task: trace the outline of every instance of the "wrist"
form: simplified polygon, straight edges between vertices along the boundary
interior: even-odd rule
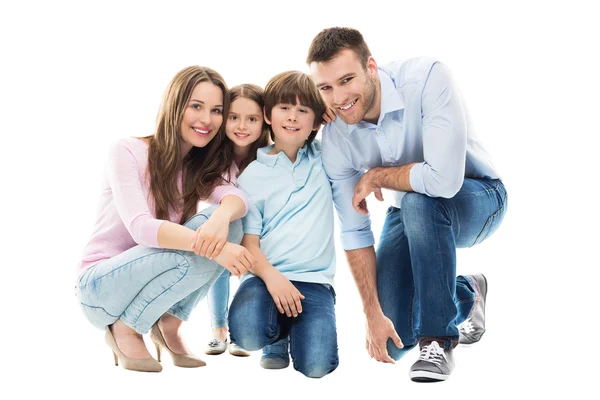
[[[229,222],[231,222],[234,213],[226,207],[220,206],[218,206],[216,210],[213,213],[210,218],[215,218],[221,220],[225,220]]]
[[[368,319],[376,318],[382,316],[383,314],[381,307],[378,305],[367,305],[369,306],[365,306],[363,310],[366,317]]]

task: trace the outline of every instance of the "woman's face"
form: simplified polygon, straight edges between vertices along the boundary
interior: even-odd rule
[[[226,135],[237,147],[244,147],[248,146],[260,138],[263,126],[263,121],[262,110],[256,102],[247,98],[238,98],[231,103],[229,114],[226,124]]]
[[[221,126],[223,119],[223,94],[221,88],[210,82],[200,82],[194,89],[185,109],[180,129],[182,149],[186,155],[192,147],[204,147],[213,139]]]

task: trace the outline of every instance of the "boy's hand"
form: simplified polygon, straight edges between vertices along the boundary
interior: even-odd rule
[[[214,258],[216,262],[231,272],[232,275],[236,276],[243,275],[255,266],[257,262],[256,260],[248,250],[242,246],[228,242],[226,242],[222,250],[218,256]]]
[[[218,256],[227,241],[230,220],[227,217],[219,213],[215,212],[211,216],[206,222],[197,229],[196,237],[192,245],[192,249],[196,254],[206,258],[212,259]]]
[[[302,312],[301,299],[305,298],[299,291],[287,278],[277,271],[266,278],[265,282],[267,289],[271,295],[280,313],[285,314],[289,317],[296,317]]]
[[[336,120],[337,116],[334,109],[328,106],[327,107],[325,111],[322,116],[323,120],[323,124],[332,122],[332,121]]]

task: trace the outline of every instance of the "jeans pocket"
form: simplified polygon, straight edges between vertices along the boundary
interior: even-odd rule
[[[496,231],[500,225],[504,217],[506,207],[503,203],[502,207],[488,218],[481,231],[477,237],[474,242],[470,247],[474,246],[484,241]]]

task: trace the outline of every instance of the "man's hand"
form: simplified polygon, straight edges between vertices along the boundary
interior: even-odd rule
[[[352,201],[353,206],[356,211],[362,214],[368,214],[368,210],[367,206],[366,197],[373,192],[375,196],[379,201],[383,201],[383,197],[381,191],[381,187],[377,186],[373,181],[373,175],[371,171],[367,171],[359,180],[355,187],[354,194]]]
[[[375,316],[367,317],[366,330],[366,347],[370,356],[380,362],[396,364],[395,362],[389,355],[386,347],[388,338],[391,338],[398,348],[403,348],[403,343],[395,330],[392,321],[382,314]]]
[[[267,287],[267,289],[271,295],[280,313],[285,314],[289,317],[297,317],[302,311],[301,300],[305,298],[293,284],[283,275],[279,271],[275,271],[264,277],[264,281]]]

